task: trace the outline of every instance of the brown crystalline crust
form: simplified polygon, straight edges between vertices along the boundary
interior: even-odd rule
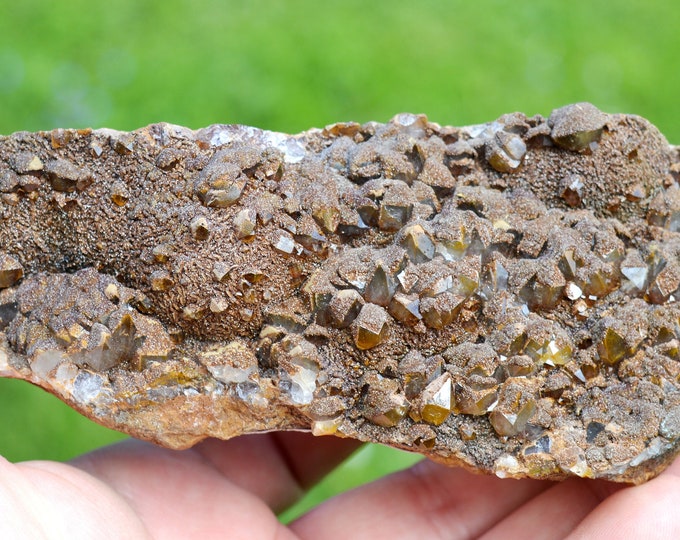
[[[196,131],[162,123],[132,132],[73,130],[14,134],[0,139],[0,375],[22,378],[42,386],[99,423],[169,447],[185,448],[208,436],[227,438],[248,432],[294,429],[351,437],[420,452],[440,462],[509,477],[564,478],[573,475],[639,483],[659,473],[678,452],[680,431],[680,202],[678,150],[642,117],[604,114],[586,103],[555,110],[548,119],[511,113],[490,124],[460,128],[442,127],[421,116],[402,114],[386,124],[338,124],[292,136],[240,126],[217,125]]]

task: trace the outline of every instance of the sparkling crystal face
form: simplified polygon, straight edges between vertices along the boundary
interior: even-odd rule
[[[458,129],[431,123],[423,115],[400,115],[387,124],[339,124],[289,137],[242,126],[213,126],[196,132],[162,123],[134,132],[58,130],[50,133],[19,133],[0,139],[0,373],[40,384],[100,423],[173,447],[186,447],[207,436],[229,437],[247,432],[294,428],[375,441],[421,452],[439,461],[505,476],[560,478],[572,475],[638,482],[653,476],[676,454],[680,435],[680,200],[678,151],[640,117],[605,114],[585,103],[554,110],[548,119],[511,114],[489,124]]]

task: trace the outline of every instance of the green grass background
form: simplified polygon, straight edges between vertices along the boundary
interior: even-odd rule
[[[438,123],[460,125],[487,121],[514,110],[547,115],[553,107],[585,99],[610,112],[630,112],[648,117],[674,142],[680,144],[680,53],[680,9],[674,0],[506,1],[367,0],[325,1],[110,0],[104,3],[91,0],[0,0],[0,132],[88,126],[132,129],[161,120],[197,128],[213,123],[245,123],[273,130],[293,132],[338,121],[386,120],[401,111],[422,112]],[[0,454],[12,460],[65,459],[121,437],[76,415],[52,397],[22,382],[0,380]],[[323,483],[299,506],[285,515],[287,519],[323,498],[413,462],[414,456],[369,446]]]

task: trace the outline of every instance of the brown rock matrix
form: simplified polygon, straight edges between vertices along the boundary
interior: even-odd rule
[[[162,123],[128,133],[106,130],[57,130],[0,137],[0,374],[38,384],[99,423],[172,448],[185,448],[206,437],[230,438],[244,433],[291,429],[377,442],[422,453],[435,460],[505,477],[562,478],[576,476],[639,483],[659,473],[679,451],[680,428],[680,155],[649,122],[635,116],[606,114],[585,102],[555,110],[548,118],[512,113],[486,125],[444,128],[421,115],[400,114],[388,123],[342,123],[292,136],[241,126],[214,125],[197,131]]]

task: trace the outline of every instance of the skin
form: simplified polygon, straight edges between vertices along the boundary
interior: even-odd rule
[[[184,539],[189,538],[272,539],[362,539],[567,538],[680,538],[680,515],[676,508],[680,495],[680,460],[648,483],[633,488],[607,482],[572,479],[561,483],[530,480],[503,480],[423,461],[412,467],[327,501],[286,527],[277,521],[276,513],[288,507],[310,487],[358,447],[355,441],[332,438],[316,438],[300,433],[271,433],[224,441],[208,440],[188,451],[175,452],[132,440],[97,450],[67,463],[39,461],[12,464],[0,458],[0,537],[30,539],[70,538]]]

